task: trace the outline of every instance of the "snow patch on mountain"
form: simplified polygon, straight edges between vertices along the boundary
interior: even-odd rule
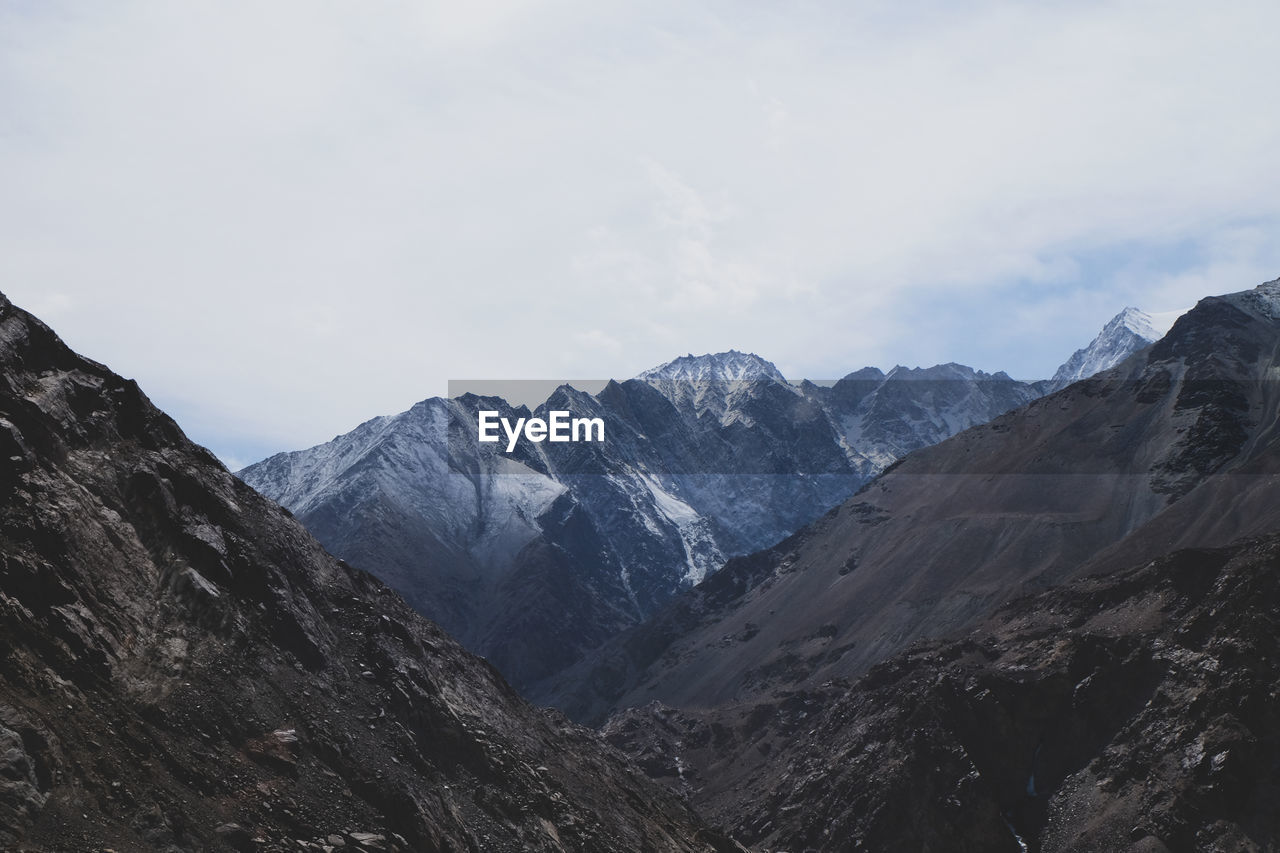
[[[755,354],[730,350],[725,352],[697,356],[690,354],[642,372],[634,378],[644,381],[661,380],[679,380],[689,382],[736,382],[765,379],[785,383],[786,379],[774,364]]]
[[[740,422],[749,427],[752,423],[736,404],[743,394],[751,395],[763,383],[772,384],[798,394],[798,390],[791,386],[775,365],[755,354],[731,351],[697,356],[690,354],[643,372],[634,378],[650,385],[675,405],[681,412],[697,418],[709,413],[726,425],[732,422]]]
[[[680,582],[689,585],[697,584],[723,564],[724,559],[707,521],[687,503],[674,496],[651,477],[642,475],[642,479],[652,495],[656,509],[675,526],[685,551],[685,570]]]
[[[1159,314],[1148,314],[1134,307],[1126,307],[1106,324],[1102,330],[1088,346],[1077,351],[1059,367],[1050,383],[1050,390],[1055,391],[1113,367],[1133,354],[1160,339],[1184,311],[1163,312]]]

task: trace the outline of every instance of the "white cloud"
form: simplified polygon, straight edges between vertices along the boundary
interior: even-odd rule
[[[1269,109],[1277,6],[1265,3],[835,3],[553,3],[121,2],[98,4],[11,4],[0,9],[0,280],[12,299],[45,314],[73,345],[138,380],[198,438],[239,457],[316,442],[444,389],[448,377],[630,374],[688,350],[757,349],[792,375],[831,376],[868,363],[968,361],[986,369],[1045,373],[1125,303],[1160,310],[1274,277],[1280,264],[1280,176],[1273,167],[1280,115]]]

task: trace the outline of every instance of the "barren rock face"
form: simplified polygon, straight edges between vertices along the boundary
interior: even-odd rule
[[[20,839],[16,828],[24,827],[46,802],[45,790],[49,785],[45,733],[34,727],[11,706],[0,705],[0,844],[13,845]]]
[[[0,846],[37,850],[273,850],[330,847],[373,850],[708,850],[731,843],[703,829],[687,808],[626,764],[590,733],[523,703],[484,661],[472,657],[368,575],[328,555],[288,514],[244,485],[151,405],[135,384],[69,351],[48,328],[0,297]]]
[[[655,705],[617,715],[606,729],[611,741],[633,754],[649,773],[686,793],[709,815],[733,824],[737,837],[768,849],[815,850],[1079,851],[1267,850],[1280,840],[1280,819],[1273,804],[1280,793],[1280,634],[1275,621],[1280,595],[1280,536],[1227,549],[1183,551],[1136,569],[1081,581],[1008,604],[971,635],[958,641],[921,643],[852,682],[836,682],[711,711],[680,711]]]

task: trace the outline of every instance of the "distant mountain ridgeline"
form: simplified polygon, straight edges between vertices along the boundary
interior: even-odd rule
[[[376,418],[324,445],[271,457],[238,473],[246,482],[289,508],[333,552],[374,572],[524,688],[561,670],[621,630],[649,618],[677,593],[699,582],[733,557],[772,545],[841,502],[897,459],[1038,398],[1051,387],[950,363],[929,368],[861,369],[833,383],[789,382],[773,364],[753,354],[732,351],[677,359],[624,382],[611,381],[593,395],[564,384],[533,410],[490,394],[427,399],[400,415]],[[478,413],[488,412],[514,423],[558,411],[603,422],[605,442],[517,442],[510,453],[505,442],[478,442]],[[1113,362],[1149,342],[1132,330],[1140,313],[1127,308],[1076,360],[1089,366]]]

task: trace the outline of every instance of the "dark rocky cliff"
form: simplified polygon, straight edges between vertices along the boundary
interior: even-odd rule
[[[638,773],[593,734],[523,703],[489,665],[467,653],[370,576],[332,557],[285,511],[243,484],[150,404],[137,385],[70,351],[47,327],[0,296],[0,848],[29,850],[449,850],[732,850],[733,844],[704,829],[686,806]]]

